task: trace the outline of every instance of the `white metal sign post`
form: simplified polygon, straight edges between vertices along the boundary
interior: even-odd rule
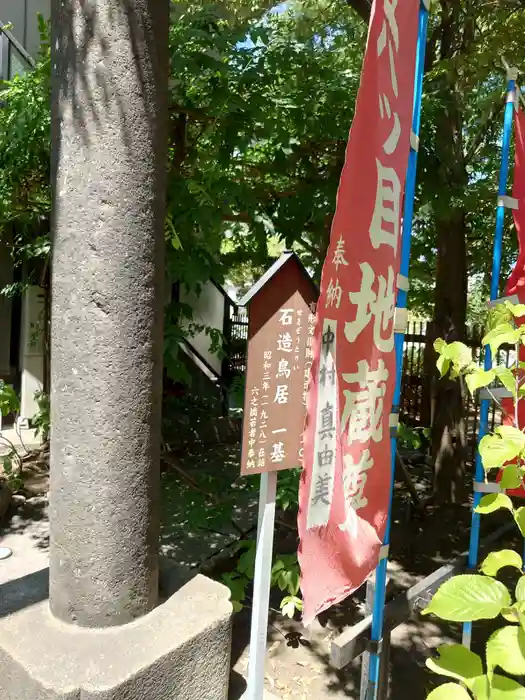
[[[249,308],[248,344],[242,443],[241,474],[245,476],[260,474],[260,488],[248,678],[248,686],[243,700],[263,700],[270,596],[278,471],[298,467],[302,462],[302,433],[304,425],[309,374],[313,356],[312,345],[315,321],[314,312],[318,291],[299,259],[292,252],[285,252],[254,286],[240,304]]]
[[[277,472],[269,472],[261,474],[258,519],[257,540],[253,599],[250,646],[250,652],[248,676],[248,689],[244,697],[248,700],[263,700],[264,690],[265,668],[270,593],[275,515],[275,506],[277,479]]]

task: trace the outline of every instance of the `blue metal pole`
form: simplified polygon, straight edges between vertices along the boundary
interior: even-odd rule
[[[504,203],[500,202],[499,198],[506,195],[509,168],[511,136],[512,132],[516,85],[513,69],[509,69],[507,89],[507,100],[505,109],[502,148],[502,158],[499,178],[498,201],[493,249],[493,258],[490,297],[492,301],[498,298],[499,291],[505,212]],[[480,534],[480,514],[475,511],[480,503],[483,493],[475,490],[474,497],[468,563],[468,567],[471,571],[477,567],[478,561]],[[480,421],[478,439],[478,444],[488,431],[490,400],[482,400],[480,410]],[[484,482],[484,471],[479,452],[476,455],[475,483],[480,484]],[[472,622],[464,624],[463,631],[463,644],[470,649],[472,633]],[[484,364],[485,369],[490,369],[492,365],[492,359],[490,348],[486,346]]]
[[[380,650],[378,646],[381,642],[383,631],[388,557],[383,557],[376,570],[376,584],[372,616],[371,639],[373,647],[370,654],[369,679],[366,700],[376,700],[380,670]],[[401,251],[400,276],[408,278],[409,271],[412,227],[417,170],[418,146],[410,150],[405,188]],[[423,0],[420,7],[416,63],[412,126],[414,136],[419,137],[421,118],[421,111],[427,30],[429,12]],[[398,413],[401,393],[404,340],[404,331],[395,334],[396,380],[393,403],[393,413]],[[391,468],[390,499],[389,511],[384,541],[386,548],[390,545],[392,506],[395,472],[397,438],[394,434],[391,438],[392,461]],[[397,308],[406,309],[408,293],[407,289],[398,289]]]

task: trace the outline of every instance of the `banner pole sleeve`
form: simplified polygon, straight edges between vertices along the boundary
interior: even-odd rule
[[[369,666],[369,684],[366,700],[376,700],[380,673],[380,653],[383,630],[388,558],[384,557],[380,562],[376,570],[376,581],[371,632],[372,648]],[[410,151],[405,189],[400,268],[400,275],[408,279],[409,272],[412,226],[416,185],[418,150],[412,146]],[[421,121],[421,111],[427,35],[429,13],[427,5],[423,0],[420,5],[413,108],[412,131],[418,143]],[[405,331],[395,333],[396,379],[392,413],[399,413],[401,391],[404,339]],[[391,439],[391,452],[390,501],[388,518],[384,541],[384,545],[390,545],[390,538],[397,441],[396,434]],[[406,310],[408,293],[407,288],[398,290],[397,307]]]
[[[496,212],[496,223],[493,247],[493,256],[490,297],[491,301],[497,299],[499,295],[502,249],[505,215],[505,207],[500,205],[499,198],[506,195],[509,169],[511,139],[515,105],[516,75],[515,69],[508,69],[507,99],[505,109],[502,148],[502,158],[499,177],[498,198],[498,204]],[[483,493],[475,491],[474,496],[468,562],[468,567],[471,571],[477,567],[478,561],[480,534],[480,515],[475,509],[479,506]],[[478,444],[488,431],[490,399],[483,399],[480,408],[480,420],[478,438]],[[484,471],[479,452],[476,452],[475,483],[480,483],[484,481]],[[472,633],[472,622],[463,624],[463,645],[470,649]],[[485,369],[490,369],[492,365],[492,358],[490,348],[486,346],[485,351],[484,365]]]

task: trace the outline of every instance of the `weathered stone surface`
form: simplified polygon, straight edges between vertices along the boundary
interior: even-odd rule
[[[49,472],[44,471],[30,473],[27,477],[24,478],[24,482],[22,490],[28,499],[35,497],[40,497],[48,493],[49,489]]]
[[[12,498],[12,502],[15,507],[23,506],[26,502],[27,501],[26,497],[20,494],[14,494]]]
[[[197,576],[183,586],[162,605],[131,624],[107,629],[88,629],[63,623],[51,615],[47,602],[36,602],[45,598],[47,577],[40,572],[35,575],[35,584],[28,587],[28,597],[24,598],[19,591],[15,602],[11,596],[7,617],[0,598],[0,698],[8,700],[226,700],[227,694],[230,656],[231,610],[228,589],[202,576]]]
[[[45,508],[48,504],[48,496],[34,496],[26,500],[26,506],[33,508]]]
[[[166,191],[169,0],[142,0],[81,2],[54,0],[52,4],[53,32],[53,173],[55,201],[53,216],[53,274],[51,360],[50,597],[52,613],[62,620],[90,628],[125,624],[153,609],[157,601],[158,580],[160,415],[163,348],[164,212]]]

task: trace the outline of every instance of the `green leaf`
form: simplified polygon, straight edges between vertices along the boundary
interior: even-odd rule
[[[475,681],[470,687],[477,700],[525,700],[525,688],[514,680],[495,674],[490,684],[488,676],[482,676]]]
[[[516,603],[513,607],[515,608],[518,619],[518,623],[521,625],[521,629],[525,631],[525,603]]]
[[[525,316],[525,304],[513,304],[509,302],[505,304],[511,313],[513,317],[518,318]]]
[[[500,582],[494,579],[479,575],[466,574],[455,577],[447,581],[438,589],[427,608],[421,613],[424,615],[433,614],[442,619],[455,622],[466,622],[484,619],[493,619],[497,617],[503,608],[510,607],[512,601],[507,588]]]
[[[290,578],[289,587],[289,591],[293,596],[297,595],[300,589],[300,576],[298,571],[292,571]]]
[[[519,331],[513,327],[509,322],[503,323],[487,333],[483,339],[483,345],[489,345],[490,349],[494,356],[502,345],[505,344],[515,345],[518,341],[519,337]]]
[[[282,555],[275,563],[272,569],[272,585],[277,585],[281,591],[286,592],[293,597],[297,596],[300,586],[300,573],[296,554],[291,555]]]
[[[522,535],[525,537],[525,507],[520,507],[515,511],[514,516],[515,521],[519,528]]]
[[[456,341],[446,346],[443,354],[451,360],[457,370],[461,370],[472,364],[472,352],[471,348],[460,342]]]
[[[503,323],[508,323],[512,321],[513,317],[508,307],[504,304],[498,304],[490,309],[488,314],[487,321],[487,330],[492,330],[499,326]]]
[[[460,685],[453,683],[447,683],[435,689],[428,695],[427,700],[471,700],[471,697],[467,691]]]
[[[256,551],[256,547],[254,546],[248,549],[243,553],[239,559],[237,566],[237,571],[252,580],[254,576],[255,565]]]
[[[476,368],[466,376],[465,380],[471,394],[474,394],[477,389],[487,386],[493,382],[496,376],[495,370],[490,370],[486,371],[480,368]]]
[[[516,378],[514,374],[510,368],[503,367],[499,367],[494,370],[499,380],[507,390],[509,390],[515,397],[516,393]]]
[[[280,590],[283,592],[287,590],[291,573],[290,571],[284,571],[278,576],[277,580],[277,584]]]
[[[512,567],[521,571],[523,566],[522,558],[518,553],[512,550],[500,550],[502,551],[493,552],[488,555],[482,564],[480,568],[485,575],[495,577],[503,567]]]
[[[500,482],[500,487],[505,490],[508,489],[514,489],[519,488],[522,484],[522,478],[521,473],[517,465],[513,464],[509,464],[503,468],[502,476]]]
[[[480,504],[475,510],[477,513],[484,514],[491,514],[501,509],[506,509],[512,512],[513,510],[513,505],[511,499],[505,494],[500,493],[498,494],[488,494],[482,497]]]
[[[426,666],[432,671],[437,674],[460,680],[473,679],[483,674],[483,667],[481,659],[478,655],[461,645],[442,645],[437,650],[439,658],[435,659],[427,659]]]
[[[439,355],[436,364],[442,378],[446,375],[452,363],[454,370],[453,374],[456,376],[460,372],[468,367],[472,364],[472,349],[460,342],[454,342],[447,344],[443,339],[439,338],[434,343],[434,348]]]
[[[512,607],[515,609],[516,613],[517,614],[518,622],[523,630],[525,630],[525,603],[521,602],[517,603]]]
[[[525,632],[518,626],[513,625],[503,627],[492,634],[487,644],[487,663],[489,674],[498,666],[507,673],[514,675],[525,675]]]
[[[274,564],[272,568],[272,577],[274,577],[285,568],[285,564],[282,559],[278,559]]]
[[[235,573],[231,573],[223,574],[222,581],[230,590],[231,597],[230,598],[232,604],[235,608],[235,603],[241,604],[241,610],[242,608],[242,603],[245,599],[246,595],[246,589],[250,581],[245,576],[244,578]]]
[[[252,548],[256,548],[256,542],[253,540],[240,540],[235,546],[233,550],[236,553],[243,551],[248,550]]]
[[[511,425],[501,425],[496,428],[495,433],[500,436],[507,441],[511,441],[517,445],[521,445],[521,449],[525,449],[525,434],[520,430]]]
[[[437,338],[435,341],[433,346],[435,351],[440,354],[443,353],[444,349],[448,346],[445,340],[441,338]]]
[[[522,576],[517,583],[515,591],[515,597],[518,602],[525,602],[525,576]]]
[[[505,463],[514,460],[519,455],[523,448],[521,442],[517,443],[516,441],[502,438],[501,434],[487,435],[480,440],[479,451],[485,471],[502,467]]]
[[[303,603],[301,599],[300,599],[295,596],[286,596],[281,602],[280,607],[282,614],[291,619],[295,616],[295,611],[302,611],[303,607]]]
[[[291,619],[293,619],[293,618],[295,614],[295,606],[293,602],[290,601],[285,604],[281,606],[281,611],[283,615]]]
[[[447,374],[449,370],[451,365],[451,361],[443,355],[440,355],[437,360],[436,365],[441,377],[443,377]]]
[[[12,386],[7,384],[2,380],[0,380],[0,415],[6,416],[12,413],[18,413],[20,409],[20,402],[16,393]]]
[[[517,605],[514,605],[508,608],[504,608],[501,613],[502,616],[505,620],[514,624],[519,624],[520,620],[519,610]]]

